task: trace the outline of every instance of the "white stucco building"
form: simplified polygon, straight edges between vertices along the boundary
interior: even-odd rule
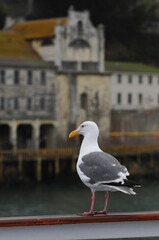
[[[111,109],[114,110],[144,110],[153,109],[159,107],[159,70],[155,68],[153,72],[151,68],[151,70],[150,71],[148,67],[147,71],[140,71],[136,70],[132,71],[128,70],[118,71],[112,71],[110,87],[110,95]]]

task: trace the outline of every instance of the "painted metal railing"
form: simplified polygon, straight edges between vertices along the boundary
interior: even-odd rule
[[[48,239],[57,240],[64,240],[87,239],[110,239],[146,237],[159,237],[159,212],[143,212],[139,213],[131,213],[111,214],[104,216],[99,215],[97,216],[91,216],[83,217],[75,215],[63,216],[44,216],[22,217],[0,218],[0,239],[6,240],[10,239],[25,240],[35,239],[33,240],[50,240]]]

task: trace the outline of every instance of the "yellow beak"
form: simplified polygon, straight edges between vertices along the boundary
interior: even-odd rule
[[[69,134],[69,138],[73,137],[78,134],[79,131],[75,130],[73,131]]]

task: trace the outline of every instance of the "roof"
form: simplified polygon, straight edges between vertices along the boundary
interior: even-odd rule
[[[23,36],[26,39],[36,39],[41,38],[50,37],[54,35],[55,27],[55,26],[57,23],[61,23],[63,25],[67,22],[67,18],[56,18],[52,19],[47,19],[30,21],[24,22],[20,22],[12,26],[10,29],[11,30],[16,32]]]
[[[32,58],[36,59],[41,58],[35,52],[32,48],[23,38],[23,37],[16,33],[10,32],[0,31],[0,56],[9,57],[15,57]]]
[[[27,67],[31,66],[36,67],[48,67],[51,65],[50,64],[43,61],[39,56],[33,49],[30,44],[27,43],[23,38],[23,37],[16,33],[12,32],[10,32],[0,31],[0,66],[15,66],[15,67],[19,66],[23,66]],[[52,66],[53,68],[53,63]]]
[[[54,63],[46,62],[40,59],[29,58],[17,57],[19,58],[15,57],[1,57],[0,55],[0,65],[1,69],[3,67],[10,67],[14,68],[18,67],[17,68],[21,67],[26,68],[39,68],[37,69],[41,68],[50,69],[52,70],[55,69]]]
[[[121,71],[124,72],[122,71],[129,72],[150,72],[157,73],[159,72],[159,68],[149,65],[143,64],[143,63],[127,62],[117,62],[106,61],[105,66],[106,71],[109,71],[113,72],[113,71],[117,72]]]

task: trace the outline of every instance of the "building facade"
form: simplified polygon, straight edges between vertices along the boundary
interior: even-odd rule
[[[88,11],[79,12],[75,11],[73,7],[70,7],[68,11],[68,16],[64,18],[49,19],[23,22],[20,22],[12,26],[10,29],[11,30],[22,35],[25,40],[30,43],[37,53],[41,56],[44,61],[48,61],[53,62],[58,69],[63,70],[94,71],[101,72],[105,72],[104,61],[105,52],[104,29],[104,25],[99,25],[96,29],[93,25],[90,20],[90,16]]]
[[[159,107],[159,90],[158,92],[159,84],[159,73],[151,72],[123,72],[125,71],[121,72],[112,73],[111,80],[111,109],[114,110],[145,110],[154,109]]]
[[[111,117],[111,132],[149,132],[158,131],[159,127],[158,119],[159,119],[158,113],[159,107],[159,69],[154,67],[149,66],[142,64],[138,64],[118,63],[112,62],[114,63],[108,63],[107,69],[111,71],[110,95]],[[142,136],[144,137],[125,137],[123,136],[112,139],[114,142],[122,144],[142,144],[146,143],[147,144],[158,143],[158,137]]]
[[[28,148],[49,147],[53,147],[55,143],[54,138],[53,140],[54,134],[53,129],[55,128],[56,118],[56,92],[55,75],[53,71],[49,67],[43,66],[33,66],[33,64],[26,66],[28,67],[22,65],[16,66],[8,62],[6,67],[1,65],[0,74],[0,130],[1,134],[0,147],[1,149],[14,148],[12,149],[21,148]],[[44,138],[47,136],[47,139]]]
[[[68,16],[65,18],[23,22],[16,24],[6,31],[0,33],[3,37],[0,44],[4,46],[0,53],[0,128],[2,137],[0,143],[0,149],[15,148],[49,148],[57,146],[65,146],[71,144],[68,140],[68,133],[82,122],[86,120],[91,120],[96,121],[100,128],[101,132],[101,138],[104,142],[108,135],[110,126],[109,123],[110,116],[109,105],[109,74],[105,72],[104,65],[104,30],[102,26],[95,28],[91,22],[87,11],[81,12],[77,12],[71,7],[68,12]]]

